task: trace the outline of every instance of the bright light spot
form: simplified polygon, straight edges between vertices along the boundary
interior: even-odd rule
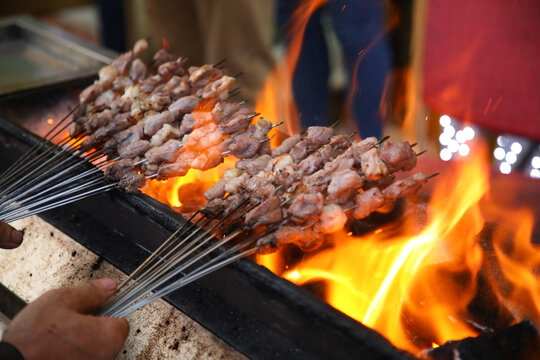
[[[452,157],[452,152],[447,148],[445,148],[440,151],[440,158],[444,161],[449,161]]]
[[[502,162],[499,167],[501,173],[505,174],[509,174],[511,171],[511,166],[510,164],[506,162]]]
[[[47,121],[48,124],[52,125],[54,122],[53,118],[52,120],[50,117]]]
[[[505,157],[506,162],[510,163],[508,164],[513,164],[517,161],[517,157],[515,153],[513,152],[508,152]]]
[[[501,147],[497,147],[493,152],[495,159],[500,160],[500,161],[504,159],[506,154],[505,150]]]
[[[540,168],[540,156],[534,156],[531,162],[532,167],[536,169]]]
[[[540,170],[536,168],[530,171],[530,176],[533,178],[540,178]]]
[[[450,126],[445,127],[443,132],[447,134],[448,134],[449,137],[453,137],[456,132],[455,128],[453,126],[449,125]]]
[[[502,147],[506,146],[508,142],[508,140],[504,135],[503,137],[502,135],[497,137],[497,144]]]
[[[465,143],[467,140],[465,132],[462,130],[458,130],[455,136],[457,141],[461,143]]]
[[[450,136],[446,133],[443,132],[439,137],[439,141],[441,145],[445,146],[448,145],[451,139],[451,136]]]
[[[461,144],[459,147],[458,152],[461,156],[467,156],[469,154],[470,150],[469,146],[465,144]]]
[[[300,275],[298,271],[296,270],[294,270],[288,274],[287,277],[289,279],[296,279],[300,278]]]
[[[446,127],[450,125],[451,125],[451,120],[450,116],[446,115],[442,115],[440,118],[439,122],[442,127]]]
[[[448,149],[452,152],[454,153],[458,151],[459,147],[460,144],[455,140],[451,140],[449,144],[448,145]]]
[[[516,154],[517,154],[521,153],[522,149],[522,145],[518,142],[513,142],[511,146],[511,150]]]
[[[472,140],[474,138],[475,134],[475,133],[474,129],[468,126],[464,128],[463,131],[467,140]]]

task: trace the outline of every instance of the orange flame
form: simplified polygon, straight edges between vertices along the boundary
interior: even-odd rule
[[[262,89],[257,98],[255,108],[256,112],[260,113],[265,117],[276,123],[282,121],[286,123],[290,135],[301,132],[298,115],[292,91],[292,80],[294,72],[300,52],[306,26],[313,12],[329,1],[327,0],[303,0],[293,14],[290,26],[290,44],[284,57],[268,77]]]
[[[523,209],[510,212],[488,201],[489,182],[485,152],[477,148],[472,159],[459,165],[457,169],[438,181],[430,203],[429,222],[418,232],[418,222],[412,220],[397,237],[394,231],[382,230],[363,237],[353,237],[344,232],[334,235],[334,246],[313,255],[287,271],[283,267],[283,261],[278,253],[268,260],[261,256],[261,262],[270,264],[274,272],[299,285],[317,280],[326,283],[326,302],[383,334],[397,346],[415,353],[449,341],[477,335],[478,331],[475,316],[468,309],[481,290],[477,284],[484,280],[489,282],[499,301],[495,308],[501,314],[511,312],[510,320],[540,319],[540,280],[534,271],[540,267],[540,249],[530,241],[534,221],[530,211]],[[484,239],[486,224],[494,222],[499,230],[488,240]],[[493,250],[487,254],[485,241],[490,241]],[[509,319],[501,315],[502,322]]]
[[[190,169],[185,176],[172,178],[164,181],[156,180],[149,180],[141,190],[144,193],[168,205],[182,213],[187,213],[196,211],[205,204],[204,192],[218,181],[222,176],[225,170],[234,166],[235,162],[232,157],[227,157],[224,162],[215,168],[204,171],[194,169]]]

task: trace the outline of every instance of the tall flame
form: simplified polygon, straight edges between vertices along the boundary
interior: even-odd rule
[[[302,0],[300,4],[293,14],[290,24],[290,42],[286,53],[284,57],[267,78],[262,90],[257,97],[255,108],[256,112],[260,113],[265,117],[275,122],[285,122],[290,135],[301,132],[298,115],[293,95],[292,86],[292,80],[301,49],[305,30],[309,20],[314,11],[329,1],[327,0]]]
[[[383,334],[397,346],[415,352],[447,341],[477,335],[476,315],[469,310],[481,290],[477,285],[487,278],[501,303],[496,309],[508,309],[515,319],[538,319],[540,315],[540,280],[535,272],[540,266],[540,249],[530,242],[533,220],[530,211],[522,209],[511,214],[491,203],[485,204],[485,196],[489,188],[485,152],[478,148],[473,158],[460,164],[457,169],[439,180],[429,205],[429,221],[420,232],[413,229],[419,225],[411,223],[398,234],[384,230],[362,237],[350,236],[344,232],[334,236],[334,246],[310,257],[287,271],[279,270],[285,278],[300,285],[317,280],[326,283],[326,302]],[[484,234],[487,221],[505,218],[502,228],[514,230],[510,241],[507,231],[491,238],[493,253],[486,255]],[[496,257],[496,266],[487,267],[488,255]],[[277,255],[272,260],[275,270],[281,265]],[[484,207],[490,208],[487,220]]]

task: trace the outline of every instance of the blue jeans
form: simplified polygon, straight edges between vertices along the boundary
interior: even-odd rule
[[[293,92],[303,128],[315,125],[328,125],[328,86],[329,68],[328,51],[320,18],[324,12],[329,14],[335,31],[342,47],[345,66],[349,79],[348,92],[354,91],[349,115],[356,121],[361,137],[375,136],[379,139],[382,135],[382,119],[379,108],[387,76],[391,70],[392,57],[387,37],[383,36],[377,40],[384,33],[384,3],[380,0],[330,0],[326,5],[314,12],[307,25],[301,50],[294,74],[293,83]],[[288,21],[298,3],[293,0],[278,0],[278,22],[281,26]],[[361,58],[356,74],[356,88],[350,89],[354,84],[353,78],[355,67]],[[364,49],[369,50],[366,54],[360,57],[359,53]]]

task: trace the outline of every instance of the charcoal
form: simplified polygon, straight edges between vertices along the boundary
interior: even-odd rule
[[[540,360],[540,340],[538,332],[534,326],[530,321],[523,321],[515,325],[502,328],[493,332],[484,333],[474,338],[467,338],[457,341],[450,341],[439,347],[425,351],[423,354],[425,358],[436,360],[521,360]]]

